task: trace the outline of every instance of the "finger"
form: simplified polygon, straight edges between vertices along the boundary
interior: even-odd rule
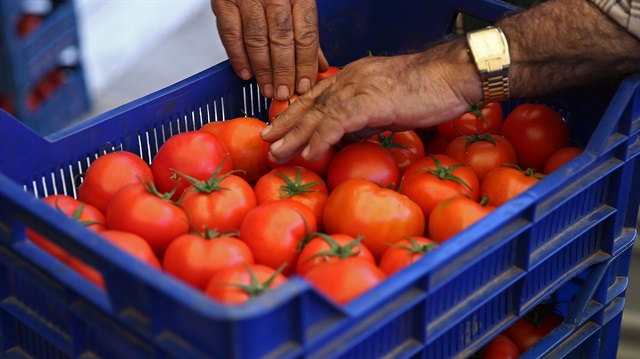
[[[318,71],[320,72],[324,72],[328,70],[329,69],[329,65],[328,61],[325,56],[324,53],[320,47],[318,47]]]
[[[316,0],[302,0],[294,2],[293,10],[293,17],[295,48],[296,76],[296,89],[298,93],[303,94],[310,90],[317,80],[319,47],[318,22],[316,4]]]
[[[251,66],[245,48],[243,39],[242,20],[240,10],[235,2],[226,0],[212,0],[211,5],[213,12],[216,17],[217,28],[222,42],[225,49],[231,65],[236,74],[243,79],[247,80],[252,77]]]
[[[273,0],[268,3],[266,7],[266,14],[268,26],[269,43],[271,54],[271,61],[273,69],[273,80],[275,92],[275,99],[284,100],[290,97],[294,90],[295,72],[296,68],[295,63],[296,60],[292,8],[291,4],[289,0]]]
[[[267,20],[264,7],[259,0],[248,0],[240,2],[240,12],[242,17],[243,29],[243,38],[244,46],[250,62],[252,70],[264,96],[268,98],[274,98],[274,92],[272,70],[272,66],[270,52]]]

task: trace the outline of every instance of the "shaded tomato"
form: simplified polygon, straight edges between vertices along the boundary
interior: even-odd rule
[[[570,146],[564,147],[558,150],[551,155],[545,164],[543,170],[543,174],[547,175],[551,173],[570,161],[582,153],[583,151],[581,148]]]
[[[279,287],[287,282],[287,278],[280,273],[280,269],[276,270],[270,267],[259,264],[239,264],[221,270],[214,274],[210,279],[205,289],[206,295],[222,303],[230,305],[239,305],[272,289]]]
[[[317,233],[303,248],[298,258],[296,268],[296,273],[303,276],[317,266],[351,257],[359,257],[371,262],[372,264],[376,264],[375,258],[365,245],[361,243],[362,237],[354,238],[353,236],[342,234],[336,234],[330,235],[322,233]]]
[[[148,242],[141,237],[133,233],[114,230],[106,230],[99,233],[101,237],[105,238],[108,241],[125,252],[144,263],[145,263],[154,268],[161,269],[161,266],[159,261]]]
[[[330,146],[326,152],[317,160],[311,161],[304,159],[301,154],[297,155],[290,160],[286,162],[282,163],[277,163],[268,158],[269,163],[272,169],[273,169],[285,166],[298,166],[303,167],[312,171],[319,175],[321,178],[325,178],[329,165],[336,153],[336,149],[334,146]]]
[[[105,289],[106,287],[104,280],[101,273],[96,269],[74,256],[69,255],[66,260],[66,264],[80,275],[101,289]]]
[[[299,96],[297,93],[293,93],[288,100],[283,100],[273,99],[269,106],[269,122],[273,122],[276,116],[281,113],[288,108],[290,104],[297,100]]]
[[[428,139],[424,142],[425,154],[436,155],[440,154],[444,154],[447,147],[450,141],[447,140],[443,137],[439,135],[434,135]]]
[[[318,82],[331,76],[340,71],[340,68],[335,66],[329,66],[327,70],[323,72],[318,72],[317,78],[317,82]]]
[[[499,334],[493,339],[483,348],[479,357],[481,359],[515,359],[520,356],[520,352],[518,348],[512,340],[508,337],[502,334]]]
[[[334,190],[338,185],[348,179],[357,178],[368,180],[386,188],[397,188],[400,181],[400,170],[392,154],[380,146],[371,142],[366,141],[362,142],[358,142],[347,145],[337,152],[330,164],[327,173],[327,185],[330,191]]]
[[[542,171],[546,162],[551,155],[561,148],[569,146],[570,136],[569,126],[558,112],[543,104],[523,104],[516,107],[506,118],[502,128],[502,133],[515,149],[520,167],[525,168],[533,168],[538,171]]]
[[[487,197],[491,206],[497,207],[516,197],[537,183],[544,175],[537,173],[531,169],[524,171],[516,167],[510,166],[502,166],[491,171],[485,178],[481,186],[481,191],[482,195]]]
[[[492,102],[487,104],[481,103],[469,107],[465,113],[453,120],[442,123],[437,126],[439,135],[448,141],[452,141],[462,135],[474,135],[476,132],[482,134],[494,131],[500,131],[503,123],[503,113],[502,108],[499,102]]]
[[[391,152],[401,172],[412,163],[416,161],[417,159],[425,157],[425,151],[422,141],[415,131],[409,130],[410,131],[396,132],[386,131],[370,138],[369,141],[378,143],[384,148]]]
[[[562,316],[550,310],[545,306],[538,306],[533,309],[504,330],[502,334],[510,338],[522,354],[552,331],[562,323],[564,319]]]
[[[492,134],[487,133],[482,135],[478,134],[471,136],[462,136],[451,141],[445,150],[445,155],[450,156],[461,163],[469,165],[478,176],[478,180],[482,181],[488,172],[507,163],[516,163],[517,159],[515,151],[510,142],[501,135],[497,133]]]
[[[465,195],[459,194],[444,200],[437,204],[429,217],[428,226],[428,231],[430,238],[437,242],[442,243],[458,233],[469,227],[493,211],[496,207],[487,205],[488,199],[484,198],[480,203],[471,199]]]
[[[421,237],[415,236],[402,239],[390,245],[385,251],[380,261],[379,266],[387,275],[391,275],[420,259],[425,254],[437,247],[437,243],[426,237]]]

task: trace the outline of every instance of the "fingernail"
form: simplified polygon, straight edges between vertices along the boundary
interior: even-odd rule
[[[261,137],[262,136],[263,137],[267,135],[271,132],[272,128],[272,126],[270,125],[266,127],[260,132]]]
[[[240,71],[240,77],[244,80],[249,80],[251,77],[251,73],[248,69],[244,69]]]
[[[273,92],[273,86],[270,84],[266,84],[268,85],[265,85],[263,90],[264,96],[268,98],[272,98],[274,97]]]
[[[276,98],[280,100],[285,100],[289,98],[289,90],[287,86],[283,86],[283,85],[277,88]]]
[[[284,139],[280,139],[274,143],[270,146],[270,150],[273,151],[275,151],[283,145],[283,143]]]
[[[306,93],[310,88],[310,80],[308,79],[301,79],[298,84],[298,92],[301,93]]]
[[[310,147],[308,146],[306,146],[302,152],[301,155],[303,158],[304,159],[306,160],[309,155],[310,151]]]

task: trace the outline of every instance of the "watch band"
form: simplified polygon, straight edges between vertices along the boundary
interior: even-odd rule
[[[467,33],[467,40],[470,52],[478,69],[482,81],[483,93],[483,102],[503,101],[509,98],[509,71],[510,61],[508,44],[506,37],[500,28],[491,26],[480,30],[472,31]]]

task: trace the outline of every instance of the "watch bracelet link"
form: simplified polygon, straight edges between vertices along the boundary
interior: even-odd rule
[[[508,100],[510,91],[509,84],[509,78],[507,74],[501,73],[494,75],[489,75],[483,82],[483,102],[487,103],[492,102]]]

